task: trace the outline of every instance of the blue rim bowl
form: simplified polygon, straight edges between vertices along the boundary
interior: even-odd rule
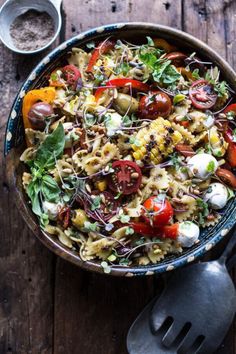
[[[53,236],[48,234],[41,230],[36,219],[29,206],[24,192],[22,188],[21,177],[23,169],[22,165],[19,161],[19,157],[24,147],[24,133],[21,112],[22,100],[26,92],[39,86],[47,82],[45,80],[46,75],[54,69],[72,47],[77,46],[84,47],[87,42],[94,40],[96,41],[111,35],[118,38],[124,38],[130,41],[139,41],[148,36],[160,37],[175,43],[175,45],[193,52],[197,52],[202,57],[210,60],[218,66],[224,79],[228,81],[232,88],[236,91],[236,74],[226,61],[222,58],[212,49],[204,43],[196,38],[179,30],[164,26],[148,23],[137,22],[133,23],[120,23],[102,26],[82,33],[70,39],[63,43],[45,57],[35,68],[30,74],[21,88],[13,104],[8,120],[5,139],[5,152],[7,163],[7,173],[8,179],[11,189],[14,193],[16,203],[23,217],[35,235],[51,250],[58,255],[82,268],[93,271],[104,273],[99,261],[82,261],[78,253],[65,247]],[[201,238],[199,243],[177,255],[169,255],[163,260],[156,264],[151,264],[144,266],[134,266],[130,267],[116,266],[111,269],[111,275],[132,277],[137,275],[141,276],[167,272],[190,263],[200,257],[215,246],[230,230],[234,226],[236,217],[236,205],[235,198],[229,202],[219,223],[213,227],[206,229],[201,232]]]

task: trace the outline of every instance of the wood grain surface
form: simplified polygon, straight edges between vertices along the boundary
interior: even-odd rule
[[[37,240],[24,223],[14,205],[14,196],[10,194],[4,171],[3,145],[1,142],[0,206],[0,354],[10,353],[23,354],[127,354],[125,340],[128,328],[139,312],[154,295],[160,293],[163,287],[163,279],[151,277],[142,279],[117,279],[85,272],[54,256]],[[60,37],[56,44],[84,30],[104,24],[126,21],[145,21],[169,25],[186,31],[205,41],[236,68],[236,0],[97,0],[64,0],[62,12],[63,16],[63,25]],[[27,57],[14,54],[0,44],[0,118],[1,140],[4,139],[5,126],[10,108],[14,98],[23,81],[42,56]],[[235,339],[235,322],[217,354],[236,354]],[[214,252],[220,253],[221,245]]]

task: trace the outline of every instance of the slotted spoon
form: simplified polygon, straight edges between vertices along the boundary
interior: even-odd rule
[[[127,347],[130,354],[163,354],[167,353],[188,354],[211,354],[217,349],[223,340],[233,320],[236,310],[236,292],[232,281],[228,272],[227,265],[229,269],[236,260],[235,256],[229,257],[236,243],[236,232],[235,230],[228,244],[220,258],[216,260],[208,262],[197,263],[177,271],[172,275],[165,289],[159,298],[154,300],[146,307],[133,324],[129,331],[127,339]]]

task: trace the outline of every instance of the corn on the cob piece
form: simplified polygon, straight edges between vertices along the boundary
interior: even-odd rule
[[[131,146],[134,151],[132,156],[137,160],[149,160],[156,164],[160,163],[163,159],[173,152],[174,146],[180,142],[183,138],[181,132],[175,131],[172,127],[172,123],[160,117],[155,120],[147,127],[140,130],[135,137],[135,142]]]

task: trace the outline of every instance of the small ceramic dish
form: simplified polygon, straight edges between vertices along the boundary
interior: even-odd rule
[[[126,39],[131,42],[141,42],[147,36],[163,38],[178,46],[191,52],[196,52],[200,54],[202,58],[209,60],[216,64],[220,70],[224,79],[236,90],[236,74],[230,66],[213,50],[204,43],[190,35],[175,29],[163,26],[146,23],[119,23],[100,27],[80,34],[62,44],[41,61],[31,73],[25,82],[16,98],[10,113],[7,127],[5,143],[5,151],[7,162],[7,173],[11,189],[18,207],[26,222],[37,237],[51,250],[63,258],[85,269],[102,273],[103,269],[98,261],[89,261],[85,262],[81,260],[78,253],[65,247],[59,242],[57,238],[42,231],[39,226],[38,222],[32,212],[22,186],[21,178],[23,169],[23,164],[19,162],[19,157],[24,148],[24,131],[22,123],[21,111],[22,99],[27,91],[46,84],[46,77],[63,59],[68,51],[75,46],[84,47],[86,43],[92,40],[99,41],[109,36]],[[200,242],[192,247],[184,250],[181,254],[168,256],[162,261],[156,264],[144,266],[126,267],[118,266],[112,267],[111,275],[122,276],[149,275],[156,273],[165,272],[187,264],[193,261],[214,247],[229,231],[235,223],[236,215],[236,202],[233,198],[227,205],[219,223],[213,227],[201,231]]]
[[[60,8],[62,0],[23,0],[19,1],[15,0],[7,0],[0,9],[0,38],[3,43],[11,50],[19,54],[35,54],[40,52],[44,50],[50,46],[54,42],[58,35],[60,31],[62,23]],[[54,21],[54,35],[47,44],[41,47],[34,50],[20,50],[15,46],[10,34],[10,27],[16,18],[29,10],[35,10],[41,12],[47,12]]]

